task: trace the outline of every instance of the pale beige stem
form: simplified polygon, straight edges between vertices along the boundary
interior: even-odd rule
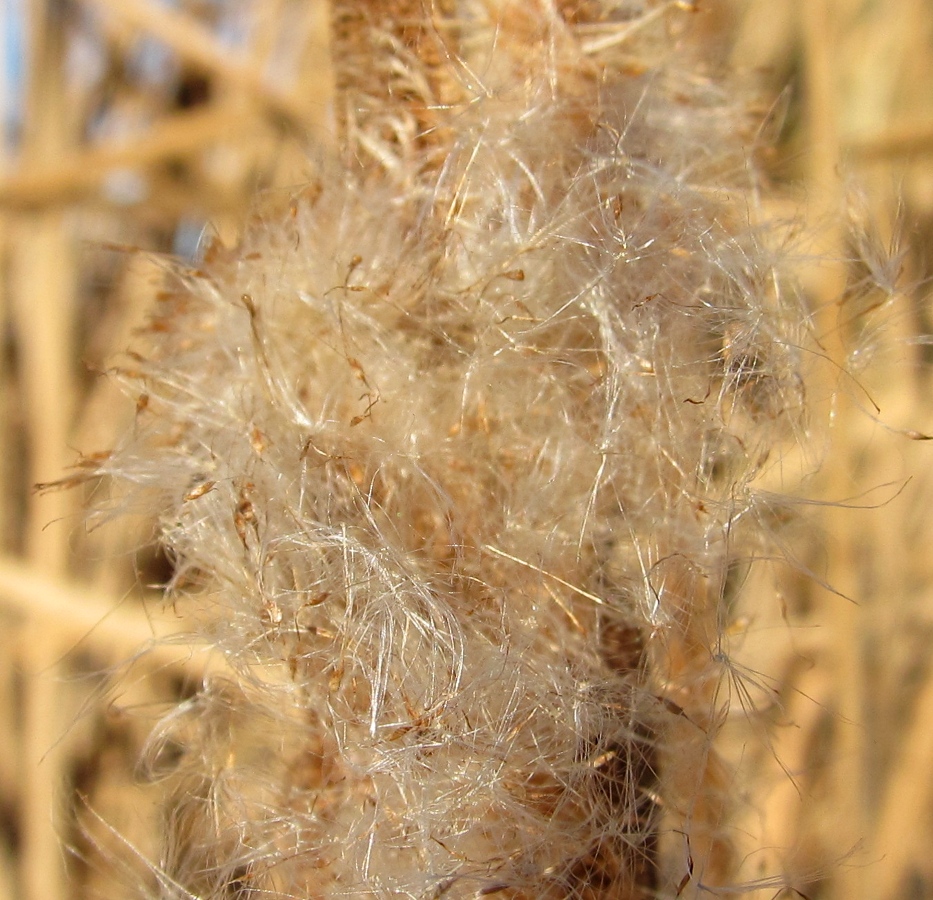
[[[75,398],[72,367],[75,356],[72,333],[75,274],[71,244],[59,211],[21,217],[12,225],[11,290],[29,457],[28,479],[32,482],[57,477],[65,465]],[[20,807],[23,824],[20,865],[23,900],[49,900],[65,896],[65,873],[57,831],[56,793],[63,781],[63,756],[49,752],[65,724],[58,718],[57,657],[61,650],[47,632],[28,627],[22,647],[24,723]],[[64,36],[62,18],[53,14],[50,3],[38,2],[28,5],[30,72],[19,166],[42,166],[62,153],[69,144],[67,102],[63,65]],[[29,558],[51,576],[62,575],[67,568],[68,533],[78,498],[61,492],[47,495],[30,494],[24,541]]]
[[[151,0],[87,0],[105,13],[132,27],[152,35],[177,52],[181,58],[213,74],[223,82],[239,86],[278,119],[301,130],[314,125],[313,116],[309,116],[308,105],[303,100],[282,92],[268,81],[259,67],[250,59],[239,60],[215,38],[210,31],[188,15]]]
[[[183,642],[167,643],[174,631],[174,621],[170,612],[158,617],[147,615],[138,603],[104,598],[81,587],[47,577],[34,569],[9,559],[0,559],[0,609],[34,626],[44,638],[38,643],[52,646],[54,652],[63,653],[80,646],[90,651],[96,660],[118,663],[145,651],[147,664],[180,668],[198,676],[203,675],[209,665],[213,667],[221,663],[204,648]]]
[[[843,199],[839,173],[840,151],[835,78],[834,0],[813,0],[801,6],[808,97],[809,183],[818,219],[835,224],[825,227],[822,254],[825,260],[814,294],[818,338],[826,356],[816,385],[824,419],[830,423],[829,439],[832,460],[825,486],[827,498],[840,500],[852,494],[853,452],[851,434],[853,408],[843,378],[847,363],[846,341],[840,324],[839,307],[846,282],[844,236],[839,220]],[[835,631],[836,715],[837,744],[834,754],[833,785],[833,831],[844,852],[854,848],[868,835],[865,782],[865,677],[862,648],[866,611],[861,607],[860,569],[851,511],[828,506],[823,520],[832,548],[825,582],[836,594],[826,593],[826,620]],[[833,884],[834,896],[842,900],[868,900],[872,897],[867,874],[861,867],[844,867]]]
[[[151,126],[145,133],[127,140],[114,140],[84,149],[77,149],[49,160],[29,161],[17,172],[0,181],[0,204],[15,207],[40,207],[80,201],[97,192],[115,170],[128,169],[142,172],[155,164],[177,159],[202,151],[218,141],[234,139],[244,141],[256,139],[249,119],[244,119],[241,111],[208,107],[176,114]]]

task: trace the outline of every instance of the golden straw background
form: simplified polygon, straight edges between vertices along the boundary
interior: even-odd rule
[[[315,152],[329,141],[328,3],[320,0],[22,0],[26,87],[13,81],[8,59],[0,70],[4,115],[22,95],[21,125],[9,128],[0,159],[0,499],[0,900],[129,897],[133,879],[116,858],[130,846],[158,858],[158,784],[141,781],[136,765],[148,728],[173,699],[189,694],[207,666],[221,665],[200,649],[169,643],[126,666],[152,636],[172,632],[174,610],[162,608],[155,585],[171,573],[151,543],[151,521],[86,533],[81,490],[32,491],[34,483],[55,481],[132,427],[134,410],[104,374],[156,303],[165,252],[193,256],[204,231],[232,243],[243,219],[289,192],[313,171]],[[816,476],[788,476],[796,497],[820,502],[787,504],[781,528],[793,563],[755,577],[777,581],[783,606],[774,612],[755,609],[753,584],[729,634],[741,662],[726,685],[737,708],[751,699],[763,707],[750,728],[775,727],[766,745],[732,737],[734,755],[745,777],[738,821],[763,838],[761,899],[777,896],[769,875],[786,875],[811,900],[917,900],[933,896],[933,681],[928,649],[933,637],[933,519],[930,379],[933,325],[927,284],[933,265],[933,5],[927,0],[700,0],[696,23],[713,63],[726,63],[760,93],[762,126],[776,135],[764,211],[809,229],[798,266],[827,355],[840,365],[838,382],[817,391],[813,454],[830,460]],[[893,300],[872,309],[872,294],[858,299],[849,328],[859,353],[850,355],[834,323],[848,287],[862,279],[893,280],[892,254],[902,271]],[[849,220],[867,236],[858,266]]]

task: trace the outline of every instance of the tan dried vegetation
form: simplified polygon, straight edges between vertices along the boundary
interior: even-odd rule
[[[23,22],[23,84],[9,59],[2,74],[7,127],[0,187],[0,305],[5,337],[0,370],[0,717],[0,899],[380,896],[553,898],[750,896],[890,900],[933,896],[933,679],[926,650],[933,632],[930,562],[930,227],[933,222],[933,8],[923,0],[772,0],[477,2],[401,0],[181,0],[25,0],[6,19]]]

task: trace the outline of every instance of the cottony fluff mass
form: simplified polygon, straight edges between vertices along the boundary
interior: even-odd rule
[[[711,746],[722,717],[720,641],[735,571],[753,552],[759,504],[754,486],[780,442],[801,429],[800,310],[780,291],[769,234],[754,225],[753,123],[694,59],[688,3],[538,1],[441,3],[336,2],[333,23],[340,153],[286,203],[269,198],[233,248],[210,244],[198,269],[176,269],[122,375],[143,401],[131,433],[100,468],[122,491],[118,505],[161,510],[161,538],[177,568],[168,596],[197,609],[198,629],[225,653],[234,676],[213,679],[167,717],[153,739],[155,756],[172,772],[163,857],[152,864],[152,896],[179,898],[643,898],[688,896],[730,878],[727,777]]]

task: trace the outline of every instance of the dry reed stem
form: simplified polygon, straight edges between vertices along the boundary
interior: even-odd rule
[[[19,538],[20,516],[14,504],[12,487],[18,475],[14,463],[16,430],[12,425],[17,419],[17,401],[14,374],[10,365],[0,365],[0,547],[11,548]],[[0,324],[6,327],[11,318],[10,289],[6,278],[0,278]],[[5,257],[9,242],[10,218],[0,209],[0,258]]]
[[[0,182],[0,204],[13,208],[29,208],[95,201],[114,173],[125,169],[144,170],[165,162],[182,160],[188,156],[202,152],[222,139],[227,141],[232,137],[241,142],[255,141],[255,134],[244,122],[242,110],[209,107],[176,114],[166,120],[153,123],[143,134],[111,141],[74,152],[69,156],[61,154],[46,162],[39,168],[21,167],[19,171]]]
[[[71,268],[70,239],[63,230],[60,212],[54,212],[18,221],[14,227],[12,306],[22,361],[26,419],[32,481],[42,480],[62,466],[75,401],[69,367],[75,355],[71,340],[72,307],[74,275]],[[61,649],[32,624],[21,647],[24,675],[23,778],[21,795],[23,824],[21,854],[23,870],[22,893],[25,900],[62,896],[64,872],[55,825],[57,806],[54,800],[63,775],[61,754],[50,750],[57,738],[55,721],[57,658]],[[36,62],[28,88],[22,152],[37,160],[52,159],[71,143],[60,116],[65,104],[61,36],[54,26],[52,13],[45,4],[36,4],[29,34],[31,56]],[[31,496],[28,505],[25,543],[27,556],[53,574],[62,574],[67,566],[66,547],[56,534],[45,528],[48,522],[70,517],[75,507],[74,498]]]
[[[193,18],[181,12],[170,9],[152,0],[85,0],[130,27],[151,34],[178,53],[180,57],[211,73],[222,82],[239,87],[269,111],[275,121],[284,123],[300,132],[314,131],[317,121],[305,100],[284,94],[271,84],[259,67],[250,61],[239,62],[231,58],[230,51],[217,41],[212,33]]]
[[[0,560],[0,608],[8,616],[37,625],[35,634],[45,635],[46,639],[37,641],[41,645],[51,644],[51,657],[80,648],[92,654],[104,667],[121,663],[144,652],[146,665],[156,667],[172,667],[195,676],[202,675],[212,663],[206,661],[209,652],[202,646],[168,642],[175,632],[172,617],[163,615],[156,619],[133,604],[103,599],[99,593],[40,574],[11,560]]]
[[[70,237],[66,234],[60,212],[53,210],[49,214],[19,219],[11,229],[11,305],[23,360],[22,373],[32,482],[46,480],[66,462],[66,450],[74,401],[70,366],[75,355],[71,332],[74,277]],[[65,102],[59,46],[52,33],[52,26],[38,13],[31,34],[32,55],[40,62],[27,95],[22,154],[36,160],[54,159],[70,142],[70,137],[64,133],[61,112]],[[66,563],[62,542],[47,531],[47,523],[70,516],[76,508],[74,498],[63,496],[54,498],[31,496],[26,542],[27,554],[56,572],[64,571]],[[48,266],[48,260],[56,260],[55,266]]]
[[[55,825],[60,817],[59,785],[62,781],[64,766],[60,745],[59,715],[61,696],[56,683],[62,674],[57,658],[62,650],[37,619],[27,625],[20,647],[19,667],[26,684],[23,732],[22,835],[21,857],[23,870],[21,888],[23,900],[41,900],[64,895],[65,869]]]
[[[818,217],[831,222],[819,247],[826,259],[821,265],[819,288],[814,291],[818,337],[826,358],[818,388],[824,397],[826,421],[831,422],[829,456],[833,460],[823,488],[826,497],[840,499],[851,495],[853,462],[848,431],[854,426],[849,387],[844,384],[849,356],[848,338],[843,323],[842,299],[845,291],[845,236],[837,211],[845,207],[839,172],[840,144],[834,81],[837,69],[837,37],[834,0],[816,0],[806,5],[802,20],[807,69],[809,181],[811,191],[818,199]],[[821,518],[834,546],[830,564],[822,575],[831,591],[825,609],[836,639],[834,704],[839,720],[834,776],[840,844],[854,849],[867,830],[864,732],[853,724],[861,721],[866,701],[865,671],[860,656],[865,624],[858,608],[862,596],[858,578],[852,517],[845,511],[829,507]],[[839,898],[871,898],[867,873],[846,866],[835,876],[833,896]]]
[[[882,131],[867,135],[848,139],[843,148],[850,152],[856,163],[890,162],[892,160],[910,159],[933,152],[933,123],[927,122],[906,121],[901,123],[893,123]]]
[[[930,805],[933,800],[933,728],[929,727],[933,716],[933,679],[928,675],[903,736],[899,742],[900,746],[892,764],[892,773],[873,832],[873,850],[884,855],[884,865],[878,868],[873,879],[876,896],[882,900],[894,900],[902,895],[904,873],[909,872],[917,859],[925,859],[929,848],[926,829],[918,826],[928,821]]]

